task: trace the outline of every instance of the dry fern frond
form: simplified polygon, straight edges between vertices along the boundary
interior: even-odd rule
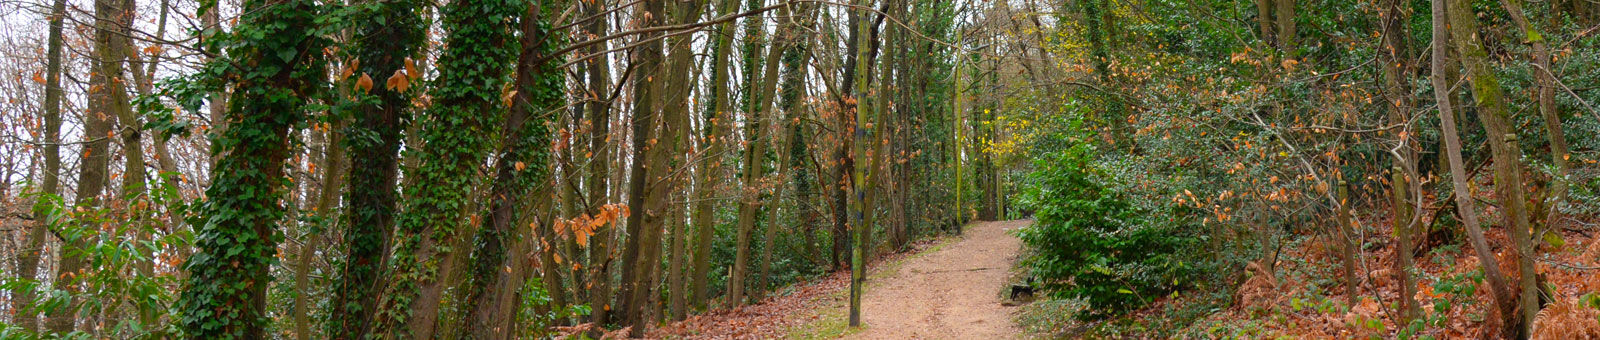
[[[1591,241],[1585,252],[1581,256],[1579,262],[1583,262],[1587,261],[1588,263],[1600,265],[1600,237],[1596,237],[1596,239]]]
[[[1575,298],[1559,298],[1538,313],[1532,326],[1532,334],[1531,339],[1540,340],[1554,340],[1558,339],[1587,340],[1600,339],[1600,310],[1581,305]]]
[[[1279,284],[1274,274],[1263,266],[1255,262],[1249,262],[1246,269],[1250,276],[1243,284],[1238,291],[1240,301],[1249,313],[1265,312],[1271,310],[1283,296],[1279,289]]]

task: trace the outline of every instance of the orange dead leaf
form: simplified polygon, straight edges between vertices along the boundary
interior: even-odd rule
[[[508,107],[512,105],[514,98],[518,91],[515,90],[504,91],[501,98],[502,104]]]
[[[362,91],[362,93],[366,93],[370,91],[373,86],[373,81],[371,77],[367,74],[363,73],[356,83],[356,87]]]
[[[403,71],[397,70],[386,80],[386,88],[393,91],[405,92],[409,87],[409,80]]]
[[[404,61],[404,69],[406,73],[410,76],[411,80],[416,80],[422,75],[418,72],[413,59],[407,56]]]

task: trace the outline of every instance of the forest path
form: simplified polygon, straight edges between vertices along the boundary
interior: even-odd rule
[[[1014,339],[1020,331],[1010,318],[1015,307],[1002,305],[1002,291],[1006,286],[1010,271],[1021,247],[1020,240],[1007,232],[1033,223],[1027,219],[1010,221],[980,222],[971,225],[962,237],[932,251],[907,259],[896,268],[888,267],[867,281],[862,310],[864,328],[846,339]]]

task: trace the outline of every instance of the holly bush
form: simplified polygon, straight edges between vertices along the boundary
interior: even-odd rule
[[[1021,202],[1035,213],[1036,223],[1018,230],[1017,234],[1032,252],[1023,262],[1046,292],[1056,298],[1083,298],[1091,307],[1080,317],[1101,318],[1134,309],[1184,286],[1195,273],[1193,262],[1179,253],[1198,245],[1198,238],[1190,235],[1182,225],[1169,219],[1156,219],[1146,217],[1165,215],[1122,188],[1116,176],[1094,161],[1095,148],[1088,144],[1075,144],[1046,154],[1036,160]]]

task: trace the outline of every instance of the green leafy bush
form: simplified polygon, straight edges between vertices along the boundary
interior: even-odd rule
[[[1056,298],[1085,298],[1091,307],[1083,317],[1100,318],[1131,310],[1182,287],[1195,272],[1179,253],[1191,248],[1199,242],[1171,219],[1147,218],[1167,214],[1136,202],[1136,198],[1119,188],[1118,180],[1095,165],[1092,146],[1078,143],[1047,154],[1035,162],[1035,171],[1029,175],[1030,187],[1024,192],[1023,203],[1035,211],[1037,222],[1016,232],[1033,253],[1023,262],[1039,280],[1043,289]]]

